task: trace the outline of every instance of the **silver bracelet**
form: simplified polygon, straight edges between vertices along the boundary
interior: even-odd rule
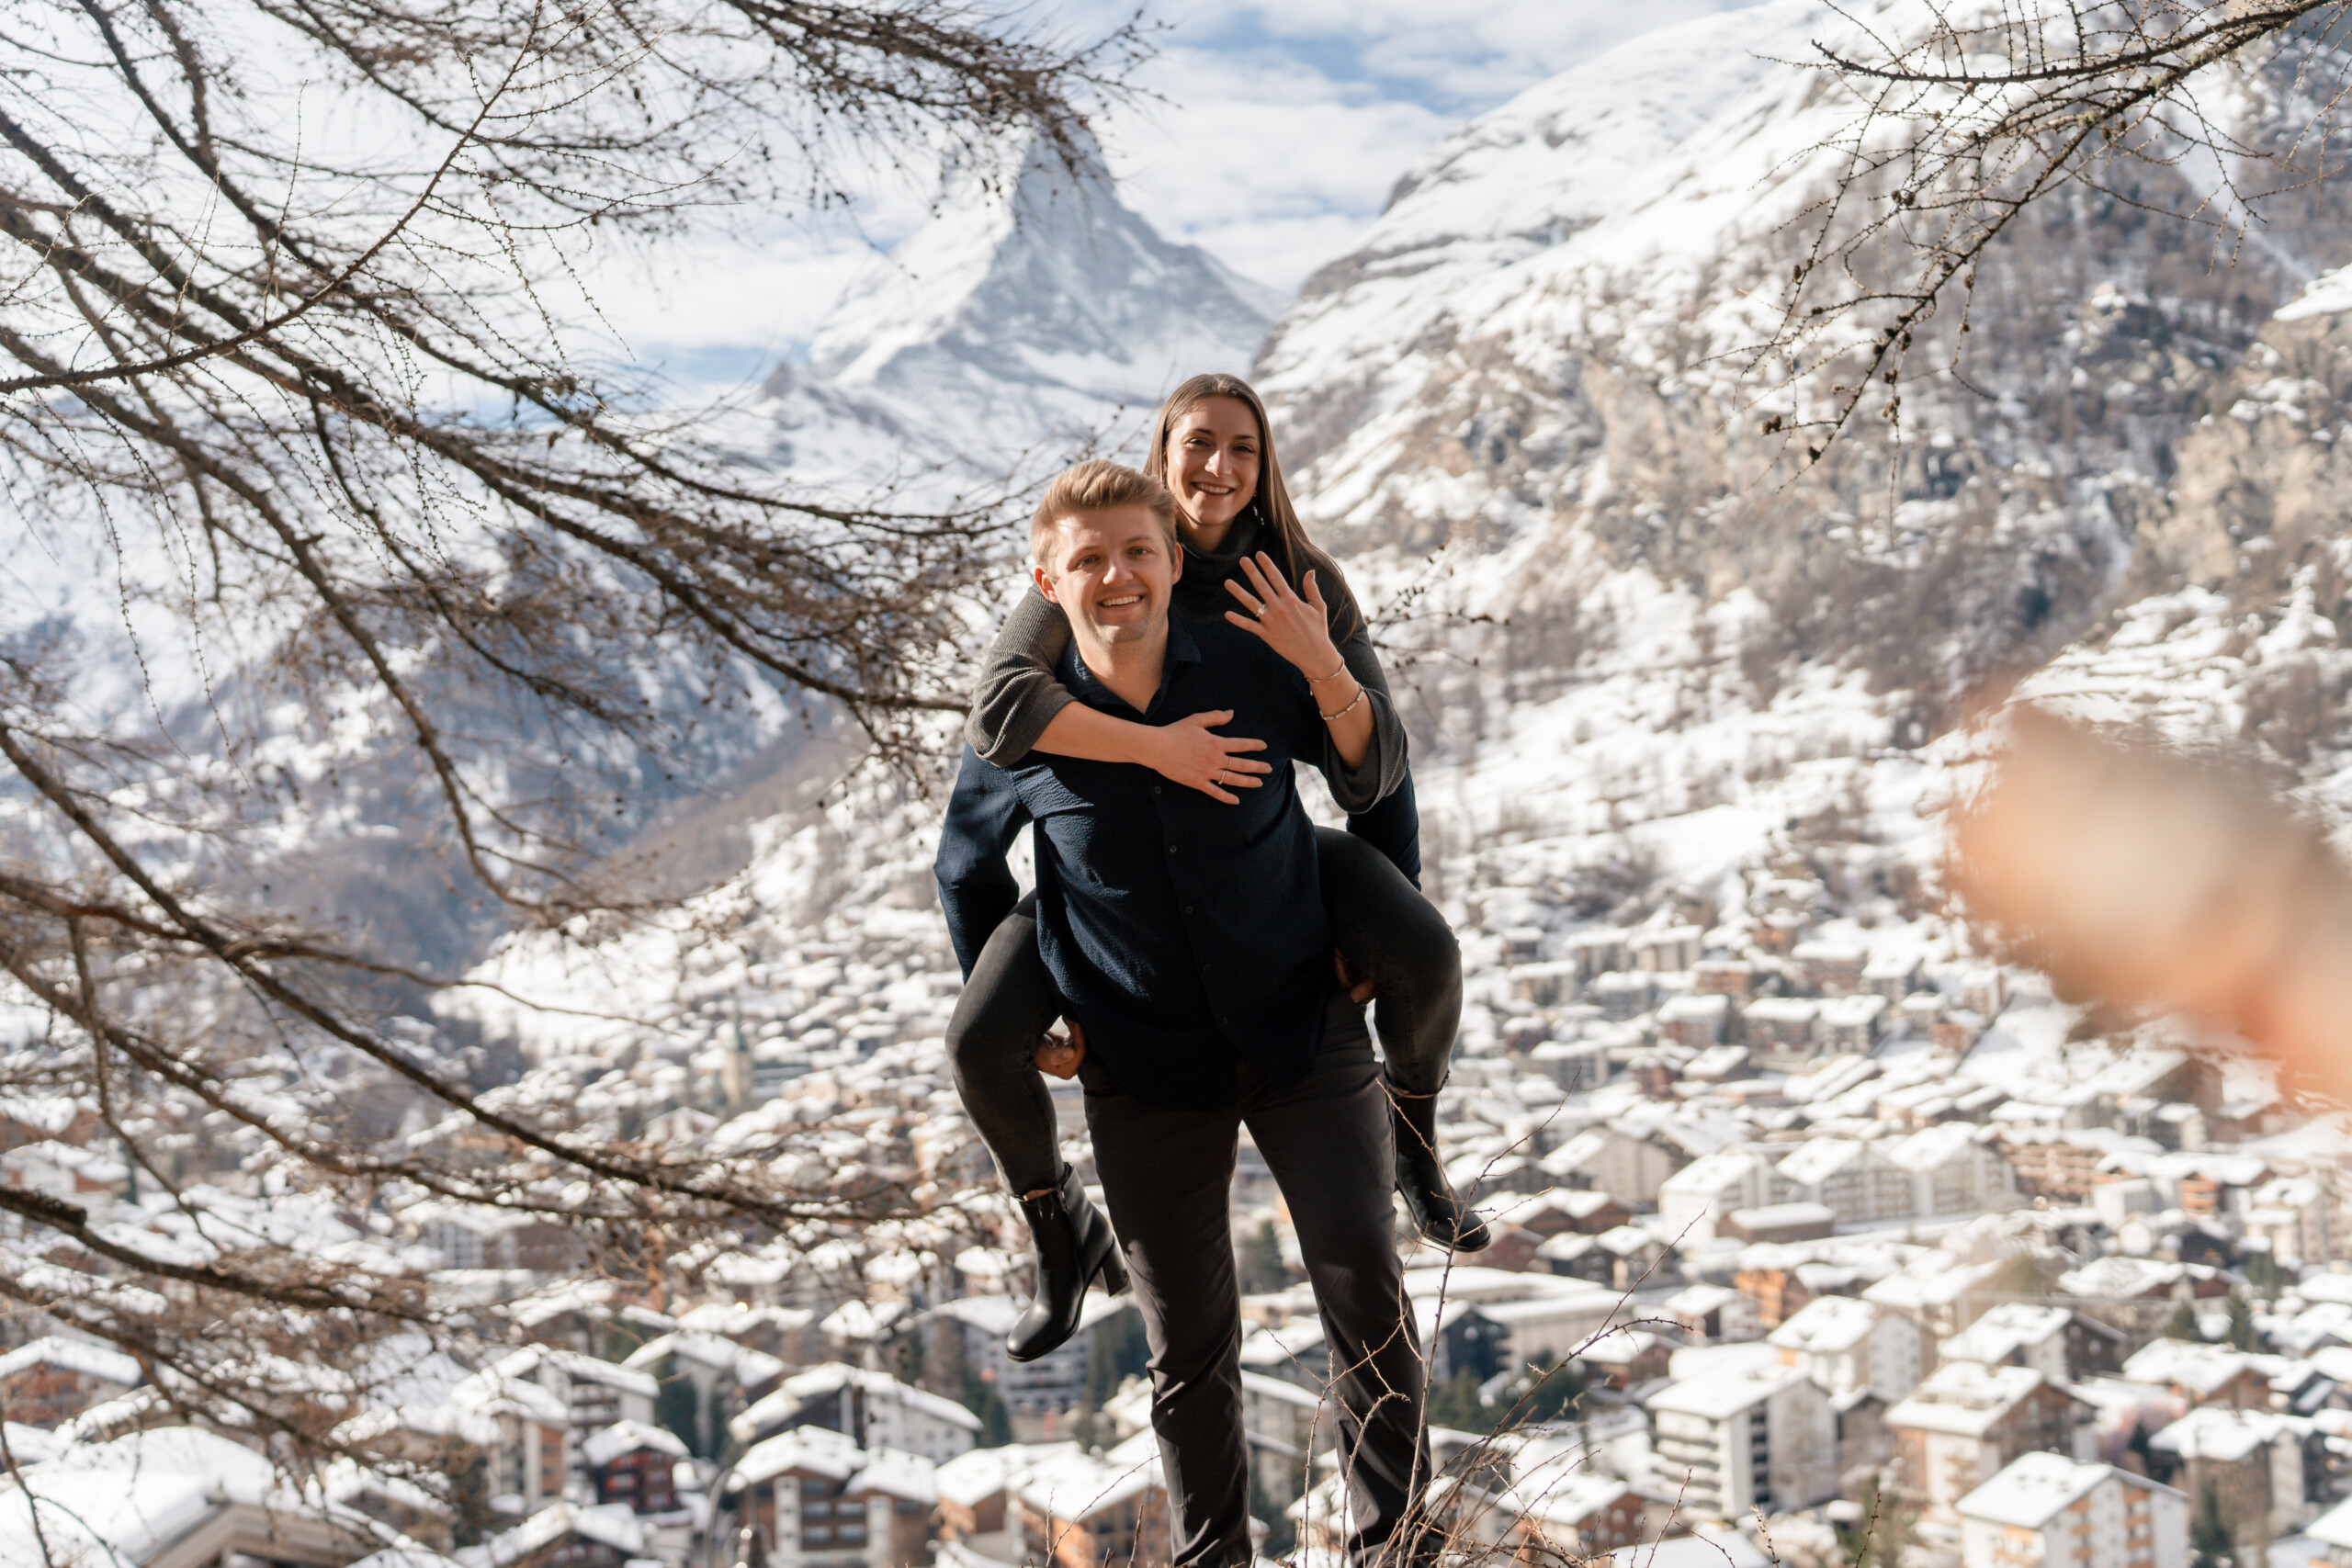
[[[1326,723],[1335,722],[1345,716],[1364,701],[1366,689],[1359,682],[1359,689],[1354,698],[1341,708],[1333,713],[1324,714],[1318,709],[1318,716]]]

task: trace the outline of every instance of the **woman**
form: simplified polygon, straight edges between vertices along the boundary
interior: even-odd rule
[[[1458,947],[1442,918],[1418,891],[1418,829],[1402,729],[1362,616],[1337,567],[1306,537],[1283,480],[1262,401],[1243,380],[1206,374],[1180,385],[1159,410],[1144,470],[1175,494],[1185,557],[1174,600],[1178,613],[1225,617],[1260,636],[1306,676],[1319,705],[1334,719],[1359,703],[1370,706],[1385,797],[1351,823],[1349,832],[1317,830],[1322,889],[1348,984],[1374,995],[1396,1130],[1396,1182],[1419,1233],[1438,1244],[1474,1252],[1489,1240],[1483,1221],[1453,1199],[1434,1146],[1434,1100],[1445,1078],[1462,998]],[[947,1036],[957,1088],[1010,1190],[1019,1197],[1038,1253],[1038,1293],[1007,1341],[1014,1360],[1045,1355],[1074,1333],[1088,1280],[1117,1278],[1110,1228],[1060,1158],[1055,1116],[1037,1066],[1069,1077],[1076,1063],[1052,1062],[1037,1044],[1059,1013],[1024,903],[992,933],[968,979]],[[1032,589],[988,653],[966,732],[980,757],[1008,766],[1034,751],[1141,764],[1230,805],[1236,789],[1260,787],[1269,766],[1250,757],[1261,741],[1214,733],[1232,715],[1211,711],[1160,728],[1120,719],[1076,702],[1054,671],[1070,637],[1062,612]]]

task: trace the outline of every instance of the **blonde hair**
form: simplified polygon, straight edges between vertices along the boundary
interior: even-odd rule
[[[1292,503],[1273,445],[1271,424],[1263,401],[1248,382],[1227,373],[1205,373],[1189,378],[1170,393],[1157,415],[1144,472],[1156,481],[1166,484],[1168,441],[1178,421],[1207,398],[1229,397],[1248,406],[1259,428],[1261,462],[1259,481],[1249,508],[1256,512],[1271,539],[1272,551],[1295,591],[1304,593],[1304,573],[1315,570],[1327,589],[1344,589],[1344,576],[1330,557],[1311,542]],[[1337,629],[1348,636],[1363,620],[1350,597],[1345,618],[1352,624]]]
[[[1146,506],[1159,523],[1172,552],[1179,548],[1174,499],[1159,478],[1103,458],[1078,464],[1057,476],[1049,484],[1034,514],[1030,529],[1030,553],[1033,563],[1044,569],[1048,536],[1062,521],[1080,513],[1106,512],[1135,505]]]

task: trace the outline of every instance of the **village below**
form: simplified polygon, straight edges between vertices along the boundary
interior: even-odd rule
[[[750,465],[840,483],[922,465],[936,484],[996,421],[1043,445],[1077,425],[1129,442],[1173,364],[1248,373],[1266,393],[1303,509],[1369,608],[1411,733],[1428,893],[1461,938],[1468,1000],[1436,1124],[1450,1181],[1491,1220],[1492,1247],[1458,1258],[1396,1230],[1430,1379],[1430,1507],[1462,1568],[2352,1568],[2352,1116],[2234,1038],[2072,998],[1973,935],[1939,878],[1943,815],[1984,755],[1972,718],[2010,698],[2183,743],[2244,745],[2330,831],[2352,813],[2352,540],[2342,533],[2352,380],[2352,202],[2330,186],[2222,275],[2090,202],[2020,225],[1975,287],[1976,388],[1911,391],[1901,461],[1843,457],[1769,480],[1724,356],[1684,352],[1751,306],[1744,276],[1781,278],[1819,115],[1797,60],[1828,8],[1783,0],[1647,34],[1474,120],[1408,174],[1372,234],[1288,300],[1157,232],[1117,192],[1034,149],[1011,179],[957,185],[725,428]],[[133,1352],[29,1304],[0,1306],[0,1568],[1167,1568],[1170,1549],[1142,1322],[1127,1298],[1091,1292],[1076,1336],[1031,1363],[1004,1353],[1034,1284],[1025,1234],[952,1086],[944,1041],[962,982],[930,875],[953,731],[922,731],[935,767],[873,763],[841,712],[775,707],[628,850],[691,891],[645,919],[489,928],[448,894],[441,862],[352,874],[467,973],[400,1021],[413,1044],[467,1057],[490,1108],[548,1108],[631,1150],[766,1162],[800,1192],[908,1194],[887,1218],[825,1213],[624,1252],[557,1217],[390,1182],[370,1208],[290,1180],[252,1126],[197,1109],[130,1159],[95,1100],[15,1083],[0,1100],[0,1184],[85,1210],[94,1232],[186,1264],[255,1247],[409,1280],[444,1333],[376,1336],[347,1351],[367,1401],[333,1409],[340,1459],[311,1468]],[[1232,1196],[1253,1526],[1263,1559],[1340,1568],[1348,1523],[1324,1331],[1281,1190],[1245,1137]],[[379,1102],[385,1145],[457,1164],[480,1128],[353,1058],[255,1070],[259,1086]],[[285,830],[303,874],[416,829],[391,787]],[[11,1212],[0,1247],[37,1252],[52,1282],[113,1276],[106,1258]],[[7,1052],[38,1063],[51,1015],[9,992]],[[1078,1084],[1054,1084],[1066,1158],[1094,1180]],[[2292,107],[2249,98],[2250,143]]]

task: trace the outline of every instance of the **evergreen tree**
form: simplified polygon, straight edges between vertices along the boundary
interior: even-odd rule
[[[1130,1305],[1097,1323],[1091,1331],[1084,1402],[1088,1409],[1098,1409],[1107,1403],[1125,1379],[1147,1371],[1149,1350],[1140,1316]]]
[[[1570,1416],[1589,1384],[1578,1362],[1557,1363],[1551,1353],[1544,1352],[1495,1394],[1489,1413],[1490,1420],[1513,1426],[1533,1426],[1559,1421]]]
[[[1239,1261],[1241,1289],[1247,1294],[1268,1293],[1286,1289],[1293,1281],[1291,1272],[1283,1258],[1273,1222],[1267,1220],[1261,1223],[1244,1247]]]
[[[1859,1500],[1862,1514],[1854,1523],[1836,1525],[1839,1568],[1898,1568],[1914,1540],[1917,1510],[1905,1505],[1896,1492],[1873,1474]]]
[[[2228,1325],[2224,1337],[2229,1347],[2241,1351],[2252,1351],[2257,1348],[2260,1337],[2253,1319],[2251,1305],[2243,1293],[2233,1291],[2229,1297],[2227,1305]]]
[[[1479,1380],[1474,1372],[1464,1371],[1430,1387],[1426,1399],[1426,1419],[1428,1426],[1474,1433],[1486,1433],[1496,1415],[1481,1403],[1478,1396]]]
[[[2199,1486],[2190,1529],[2191,1568],[2234,1568],[2234,1542],[2216,1489],[2210,1482]]]
[[[992,1382],[975,1372],[967,1372],[965,1377],[961,1403],[981,1419],[981,1431],[975,1446],[985,1448],[1001,1447],[1012,1442],[1010,1410]]]
[[[699,1404],[692,1381],[681,1372],[660,1380],[657,1390],[656,1422],[685,1443],[695,1458],[716,1459],[716,1448],[708,1442],[700,1416]]]
[[[2184,1300],[2177,1303],[2167,1322],[2165,1333],[2166,1337],[2190,1342],[2202,1342],[2204,1337],[2193,1303],[2189,1301]]]

